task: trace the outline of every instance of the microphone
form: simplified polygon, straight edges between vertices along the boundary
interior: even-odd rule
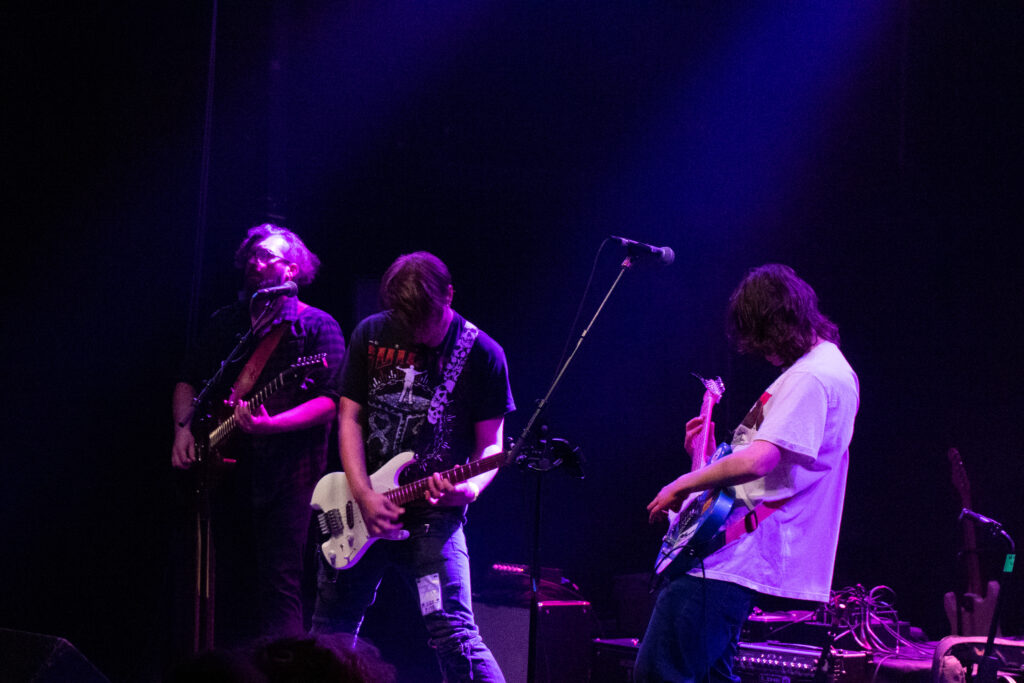
[[[252,296],[253,300],[258,297],[265,298],[273,298],[281,296],[296,296],[298,292],[298,285],[293,281],[288,281],[279,285],[263,288],[256,291]]]
[[[674,262],[675,255],[673,250],[669,246],[662,247],[658,247],[626,238],[612,235],[610,238],[626,248],[629,256],[638,259],[645,258],[654,260],[660,265],[669,265]]]
[[[967,508],[963,508],[959,516],[958,520],[961,521],[966,517],[983,526],[990,527],[992,531],[997,532],[1002,531],[1002,526],[999,522],[973,511]]]

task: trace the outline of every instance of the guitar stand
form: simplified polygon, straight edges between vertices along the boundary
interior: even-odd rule
[[[204,480],[195,487],[194,537],[195,541],[195,573],[193,581],[193,630],[192,649],[193,655],[205,650],[212,650],[214,646],[214,568],[210,487],[205,474],[200,477]]]
[[[981,522],[984,528],[994,537],[998,537],[1005,541],[1007,552],[1002,572],[998,579],[1000,590],[997,595],[983,654],[978,662],[976,674],[971,680],[978,683],[995,683],[998,678],[999,661],[994,652],[1004,590],[1004,582],[1012,572],[1015,558],[1015,545],[1011,536],[1005,531],[1000,523],[979,515],[972,514],[975,520]],[[960,517],[970,511],[965,508]]]

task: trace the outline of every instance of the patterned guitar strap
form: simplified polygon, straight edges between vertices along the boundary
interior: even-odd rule
[[[471,349],[479,333],[479,329],[466,319],[464,329],[456,340],[454,348],[445,368],[442,381],[436,388],[427,412],[427,422],[432,425],[437,425],[450,402],[450,396],[463,369]]]

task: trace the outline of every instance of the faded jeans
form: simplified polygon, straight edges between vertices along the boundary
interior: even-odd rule
[[[424,594],[416,589],[420,578],[436,576],[440,594],[439,610],[435,605],[422,609],[430,643],[436,654],[446,681],[472,681],[503,682],[504,678],[491,653],[480,637],[472,612],[469,558],[460,518],[448,517],[425,524],[406,526],[412,534],[406,541],[376,541],[354,567],[339,572],[321,563],[318,578],[318,591],[312,626],[313,633],[349,633],[357,636],[367,609],[372,604],[386,568],[393,565],[423,603]]]

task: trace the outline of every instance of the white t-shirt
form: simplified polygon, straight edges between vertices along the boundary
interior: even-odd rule
[[[835,344],[822,341],[781,374],[764,393],[736,432],[732,444],[734,452],[759,439],[777,445],[782,453],[780,462],[767,476],[734,488],[739,499],[729,523],[761,501],[790,500],[761,522],[760,526],[704,559],[705,577],[736,583],[765,594],[826,603],[829,597],[846,485],[850,444],[859,403],[858,377]],[[702,575],[700,566],[689,573]]]

